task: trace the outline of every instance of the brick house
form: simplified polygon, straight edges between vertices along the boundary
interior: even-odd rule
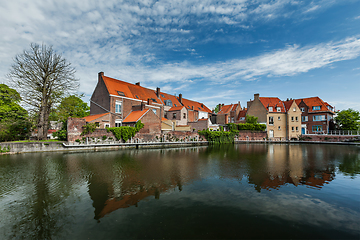
[[[219,104],[219,111],[217,114],[217,123],[223,125],[230,123],[235,123],[241,110],[241,106],[239,101],[237,104],[223,105],[225,104]]]
[[[296,138],[300,135],[301,123],[300,117],[301,113],[295,102],[296,101],[282,101],[276,97],[260,97],[259,94],[254,94],[254,100],[247,101],[247,115],[258,117],[258,122],[262,124],[266,124],[268,137],[270,139],[283,140]]]
[[[245,123],[246,121],[247,108],[244,107],[242,110],[241,109],[237,117],[235,122],[238,123]]]
[[[166,126],[168,125],[161,122],[174,119],[177,126],[190,126],[191,121],[196,123],[199,119],[208,119],[211,115],[211,110],[201,103],[182,98],[182,93],[178,97],[161,92],[159,87],[155,90],[150,89],[140,86],[140,83],[133,84],[105,76],[103,72],[98,73],[98,82],[90,100],[90,116],[87,117],[92,121],[99,121],[101,127],[116,127],[124,125],[134,124],[134,118],[144,112],[144,116],[135,120],[147,121],[147,123],[142,131],[153,133],[160,133],[162,125]]]
[[[302,113],[301,120],[302,124],[301,129],[301,134],[309,134],[328,133],[329,129],[329,123],[333,118],[335,114],[334,107],[324,101],[318,97],[311,97],[309,98],[295,99],[295,101]]]

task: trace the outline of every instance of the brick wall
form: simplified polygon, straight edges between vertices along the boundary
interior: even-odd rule
[[[79,139],[83,129],[82,126],[86,125],[86,123],[85,119],[77,118],[68,118],[67,130],[68,140],[70,142],[72,142],[76,140],[77,139]]]
[[[263,139],[267,137],[267,132],[265,131],[249,131],[245,130],[247,131],[240,131],[237,139],[240,140],[265,140]]]
[[[92,95],[91,99],[93,102],[90,102],[90,112],[93,116],[93,114],[97,114],[106,113],[108,109],[109,111],[110,105],[110,99],[109,94],[107,90],[106,86],[99,73],[99,77],[97,85]],[[102,108],[97,105],[103,106],[103,108]],[[104,107],[107,110],[105,110],[103,109]],[[98,104],[96,104],[92,103],[94,102]]]
[[[267,110],[263,105],[259,99],[255,99],[250,105],[248,101],[248,103],[249,109],[248,107],[247,115],[258,117],[258,122],[264,123],[262,122],[267,122]]]
[[[324,135],[302,135],[301,138],[304,141],[314,141],[331,142],[336,142],[353,141],[359,141],[360,139],[360,137],[348,136],[342,136]]]
[[[199,120],[196,122],[190,122],[188,123],[190,126],[192,131],[194,128],[196,132],[200,130],[203,130],[209,128],[208,120]]]

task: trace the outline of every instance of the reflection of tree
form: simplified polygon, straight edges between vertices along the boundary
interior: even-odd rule
[[[71,191],[71,187],[65,171],[66,169],[65,162],[60,159],[47,159],[45,154],[44,154],[31,161],[33,171],[32,182],[30,186],[32,190],[32,194],[29,193],[27,199],[21,203],[21,210],[17,209],[14,211],[21,211],[20,213],[16,212],[13,212],[14,215],[21,214],[22,216],[21,220],[15,224],[12,229],[12,238],[39,239],[51,239],[55,237],[59,237],[59,234],[63,232],[65,223],[69,223],[68,219],[70,212],[64,201]]]
[[[339,163],[339,170],[345,174],[353,177],[354,176],[360,174],[360,155],[355,153],[349,153],[345,155],[344,156],[340,165]]]

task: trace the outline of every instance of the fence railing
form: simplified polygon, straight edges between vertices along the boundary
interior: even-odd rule
[[[329,130],[328,133],[328,135],[337,135],[352,136],[360,136],[360,131],[354,130]]]

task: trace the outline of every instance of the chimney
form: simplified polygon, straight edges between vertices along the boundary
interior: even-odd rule
[[[219,106],[218,109],[219,113],[221,111],[222,105],[221,104],[217,105]]]
[[[135,83],[135,85],[140,86],[140,82],[136,82],[138,83]]]
[[[255,93],[257,94],[254,94],[254,101],[255,99],[259,100],[259,93]]]
[[[151,101],[150,97],[149,99],[148,97],[147,104],[148,105],[150,105]]]
[[[141,102],[141,110],[142,112],[145,108],[145,102]]]
[[[104,76],[104,72],[99,72],[98,75],[98,81],[100,81],[100,79]]]
[[[182,94],[179,94],[179,101],[182,105]]]
[[[159,99],[160,96],[160,88],[158,86],[156,89],[156,94]]]
[[[289,101],[289,98],[287,98],[286,101]]]

